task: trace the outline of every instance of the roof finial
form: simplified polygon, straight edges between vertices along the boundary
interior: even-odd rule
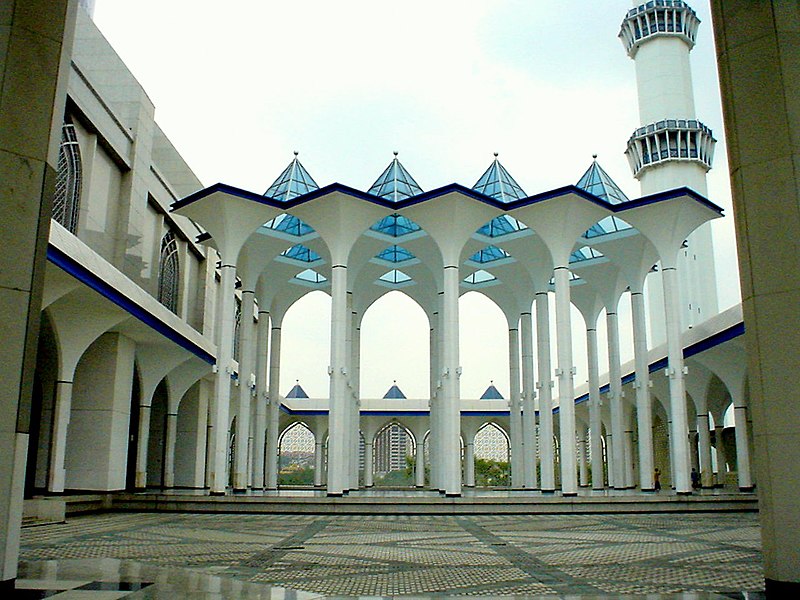
[[[299,151],[295,150],[293,153],[296,158],[299,154]]]
[[[499,155],[499,153],[498,152],[494,152],[493,154],[496,159]]]
[[[493,385],[493,380],[490,380],[490,385]]]
[[[598,155],[596,153],[592,155],[593,160],[596,160]]]
[[[393,380],[393,384],[396,384],[396,380],[397,379]]]
[[[394,152],[393,150],[393,154],[396,158],[397,157],[399,153],[396,149]]]
[[[296,379],[296,384],[299,384],[299,379]]]

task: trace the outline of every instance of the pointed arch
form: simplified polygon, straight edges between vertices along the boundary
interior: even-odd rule
[[[172,230],[168,230],[161,239],[158,278],[158,301],[172,312],[178,315],[178,304],[180,276],[180,269],[177,240]]]

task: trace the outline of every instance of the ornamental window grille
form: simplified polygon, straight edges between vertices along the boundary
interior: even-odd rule
[[[177,314],[180,272],[177,241],[172,231],[167,231],[161,241],[158,282],[158,301],[172,312]]]
[[[62,138],[59,151],[52,217],[74,235],[77,231],[82,183],[82,175],[81,156],[74,125],[66,122],[62,127]]]

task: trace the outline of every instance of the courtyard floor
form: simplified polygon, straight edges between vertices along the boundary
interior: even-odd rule
[[[29,527],[22,530],[20,575],[17,598],[39,598],[112,600],[116,598],[311,598],[345,596],[517,596],[582,597],[697,592],[668,598],[757,598],[764,589],[757,513],[514,516],[357,516],[112,513],[70,518],[67,523]]]

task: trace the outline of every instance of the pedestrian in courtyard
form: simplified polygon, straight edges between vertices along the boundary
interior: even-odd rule
[[[661,491],[660,474],[661,474],[660,470],[657,466],[654,471],[654,487],[655,491]]]
[[[691,483],[693,489],[700,489],[700,474],[695,468],[691,468]]]

